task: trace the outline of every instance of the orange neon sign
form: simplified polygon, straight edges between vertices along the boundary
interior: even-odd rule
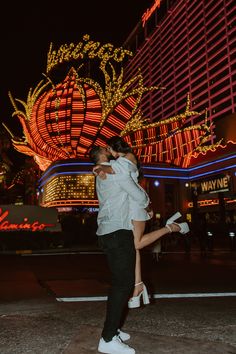
[[[32,231],[41,231],[45,229],[47,227],[55,227],[55,224],[51,224],[41,223],[37,220],[33,222],[32,223],[28,222],[28,218],[25,217],[21,223],[12,223],[8,220],[6,220],[9,214],[9,210],[5,210],[3,213],[1,207],[0,209],[0,231],[21,231],[25,230]]]
[[[155,9],[160,7],[161,0],[155,0],[155,1],[151,8],[146,11],[142,16],[142,25],[144,28],[145,24],[154,12],[155,10],[157,10]]]

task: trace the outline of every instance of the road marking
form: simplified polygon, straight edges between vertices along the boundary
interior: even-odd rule
[[[207,297],[223,297],[236,296],[236,292],[227,292],[229,293],[223,292],[225,293],[191,293],[181,294],[183,293],[177,294],[154,294],[153,297],[156,298],[190,298]]]
[[[76,302],[93,301],[105,301],[107,300],[107,296],[96,296],[98,297],[94,296],[96,297],[73,297],[67,298],[69,297],[56,298],[57,301],[62,302]]]
[[[104,254],[100,251],[75,251],[73,252],[63,252],[41,253],[19,253],[23,256],[32,256],[30,257],[37,256],[52,256],[69,255],[87,254],[90,255],[102,255]]]
[[[178,298],[193,298],[214,297],[232,297],[236,296],[236,292],[224,292],[220,293],[200,293],[172,294],[154,294],[152,297],[156,299],[161,298],[159,299]],[[82,297],[57,297],[56,300],[60,302],[76,302],[95,301],[105,301],[107,300],[107,296],[96,296],[86,297],[80,296]]]
[[[79,254],[98,255],[104,255],[104,252],[101,250],[93,250],[95,251],[87,250],[81,250],[61,251],[53,250],[50,252],[45,251],[39,252],[32,250],[16,250],[18,251],[5,252],[1,252],[1,254],[16,254],[18,255],[31,257],[36,256],[53,256],[68,255],[72,254],[75,255]],[[154,252],[151,250],[145,252],[146,254],[150,253],[153,254],[157,253],[161,255],[184,254],[187,252],[183,251],[174,251],[158,252]],[[228,249],[215,249],[212,251],[208,251],[207,254],[211,254],[213,255],[218,254],[231,253],[232,251]],[[190,255],[197,254],[202,254],[202,252],[197,250],[192,250]]]

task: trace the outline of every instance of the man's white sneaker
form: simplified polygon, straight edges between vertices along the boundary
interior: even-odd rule
[[[111,341],[107,342],[105,342],[103,338],[100,339],[98,347],[98,351],[101,353],[112,354],[135,354],[135,350],[126,344],[122,342],[122,340],[118,337],[120,336],[114,336]]]
[[[126,341],[130,339],[130,335],[128,333],[124,332],[119,329],[118,330],[118,335],[122,341]]]

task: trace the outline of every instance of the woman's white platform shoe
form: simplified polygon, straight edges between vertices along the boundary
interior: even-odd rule
[[[176,221],[176,220],[182,216],[183,215],[179,212],[177,212],[171,216],[166,222],[166,225],[169,225]]]
[[[143,284],[143,289],[140,293],[140,294],[129,299],[128,304],[128,308],[136,308],[140,307],[141,303],[141,298],[142,300],[144,305],[146,305],[150,303],[149,296],[146,287],[143,283],[144,282],[141,282],[134,285],[137,286]]]
[[[178,232],[182,233],[180,234],[185,234],[189,232],[190,231],[189,226],[187,222],[179,223],[175,223],[175,219],[176,220],[182,216],[180,212],[176,212],[175,214],[170,217],[167,221],[165,226],[169,229],[170,233],[173,232],[173,231],[170,225],[173,224],[179,225],[180,229]]]

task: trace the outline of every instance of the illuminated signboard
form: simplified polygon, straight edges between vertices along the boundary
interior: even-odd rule
[[[48,180],[44,185],[41,191],[41,206],[55,206],[84,205],[97,205],[97,200],[95,192],[95,178],[93,174],[85,173],[74,173],[71,172],[67,173],[63,173],[57,174],[48,179]]]
[[[191,188],[198,191],[196,192],[199,194],[208,194],[222,192],[229,191],[230,189],[230,176],[228,175],[218,175],[210,178],[191,183]]]
[[[33,232],[40,231],[61,231],[61,226],[58,222],[58,213],[56,209],[52,208],[48,209],[37,206],[25,205],[18,206],[14,205],[0,205],[0,232],[15,231],[29,231]]]
[[[155,0],[155,1],[151,8],[150,9],[146,9],[148,10],[143,14],[142,19],[142,25],[144,28],[145,24],[154,12],[155,10],[157,10],[155,9],[160,7],[161,0]]]

